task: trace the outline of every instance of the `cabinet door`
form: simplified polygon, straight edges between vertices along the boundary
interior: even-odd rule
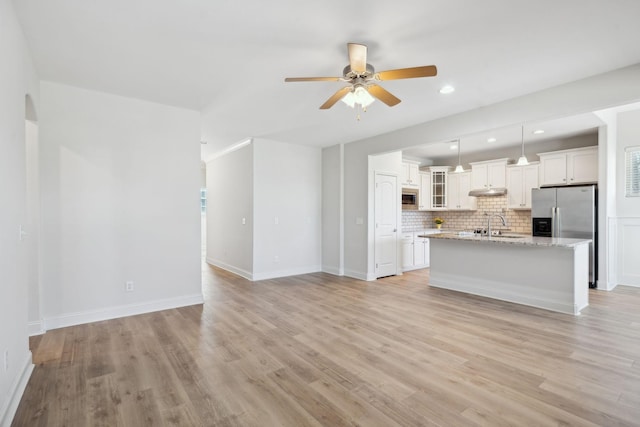
[[[569,184],[593,183],[598,181],[598,160],[597,147],[596,149],[569,153],[567,159],[567,175]]]
[[[401,242],[402,242],[402,265],[403,269],[410,269],[414,264],[414,247],[413,234],[409,233],[410,234],[403,234]]]
[[[471,189],[471,184],[472,176],[471,172],[458,173],[458,201],[459,209],[468,210],[473,210],[477,209],[477,198],[467,195]]]
[[[540,185],[563,185],[567,184],[567,158],[565,153],[560,154],[540,156]]]
[[[429,266],[429,238],[415,238],[414,243],[414,261],[415,267],[420,267],[424,268]]]
[[[448,204],[447,197],[447,181],[448,173],[444,171],[431,171],[431,210],[442,210],[446,209]]]
[[[472,165],[472,169],[471,174],[472,174],[471,183],[472,189],[480,189],[487,188],[488,182],[487,184],[488,164],[482,164],[480,165]]]
[[[532,205],[532,189],[539,187],[539,169],[538,165],[530,165],[523,168],[523,197],[524,195],[523,208],[526,209],[531,209]]]
[[[419,210],[423,211],[425,210],[429,210],[431,206],[431,190],[430,173],[420,173],[419,202]]]
[[[410,177],[410,173],[409,168],[410,164],[406,163],[402,163],[402,179],[401,177],[402,182],[402,186],[405,187],[409,184]]]
[[[423,242],[424,238],[414,238],[414,258],[413,262],[415,267],[422,266],[424,265],[424,247]]]
[[[420,182],[419,173],[419,168],[417,164],[409,164],[409,168],[408,170],[409,174],[408,177],[410,185],[418,187]]]
[[[501,162],[499,163],[491,163],[487,165],[487,184],[489,188],[506,188],[506,165]]]
[[[519,166],[507,167],[507,207],[511,209],[521,209],[525,203],[523,191],[524,189],[524,168]]]
[[[461,174],[455,173],[449,173],[447,187],[447,208],[450,210],[455,210],[460,209],[459,187],[460,177]]]

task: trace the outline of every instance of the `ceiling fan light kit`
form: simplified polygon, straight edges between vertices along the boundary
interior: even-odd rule
[[[330,109],[339,99],[351,107],[359,106],[365,111],[368,106],[377,99],[389,106],[394,106],[402,101],[377,84],[377,81],[393,80],[437,76],[437,68],[433,65],[383,71],[376,73],[374,67],[366,62],[367,58],[367,47],[361,44],[353,43],[348,43],[349,64],[344,68],[342,77],[299,77],[285,78],[285,82],[322,81],[344,81],[350,85],[340,89],[321,105],[319,109]]]

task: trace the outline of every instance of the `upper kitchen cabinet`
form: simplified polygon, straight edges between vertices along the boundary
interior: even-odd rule
[[[508,161],[507,157],[503,159],[499,159],[479,162],[474,162],[470,163],[471,167],[471,190],[499,188],[506,188],[506,168]]]
[[[431,209],[431,174],[426,172],[420,172],[419,175],[420,179],[419,196],[419,201],[418,210],[422,211],[426,211]]]
[[[407,188],[419,188],[420,184],[419,169],[419,165],[420,164],[406,161],[402,163],[402,187]]]
[[[509,209],[531,209],[531,189],[538,188],[539,170],[538,162],[533,162],[526,166],[508,165],[506,169],[507,173],[507,204]]]
[[[430,205],[428,210],[447,210],[447,197],[448,173],[451,168],[447,166],[433,166],[426,169],[430,175],[429,179],[430,183],[429,188],[430,188],[429,201]]]
[[[598,182],[598,147],[594,146],[546,153],[539,153],[540,161],[540,186],[567,185],[594,183]]]
[[[450,172],[448,175],[447,192],[448,196],[447,205],[448,210],[477,210],[477,198],[468,195],[471,187],[472,172],[467,171],[462,173]]]

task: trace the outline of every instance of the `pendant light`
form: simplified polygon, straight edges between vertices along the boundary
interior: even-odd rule
[[[524,153],[524,125],[522,125],[521,128],[522,132],[521,143],[521,157],[518,159],[517,166],[525,166],[529,164],[529,163]]]
[[[460,173],[464,172],[464,170],[461,164],[460,151],[460,139],[457,140],[458,156],[458,163],[454,171],[456,173]]]

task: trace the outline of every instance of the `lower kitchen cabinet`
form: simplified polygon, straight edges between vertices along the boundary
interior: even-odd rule
[[[412,233],[402,233],[402,265],[403,271],[407,271],[429,267],[430,263],[429,238],[421,237],[416,237],[419,235],[423,235],[425,232],[416,232]]]
[[[419,237],[416,236],[414,239],[414,267],[419,268],[425,268],[430,266],[429,258],[430,260],[429,251],[429,238]]]

